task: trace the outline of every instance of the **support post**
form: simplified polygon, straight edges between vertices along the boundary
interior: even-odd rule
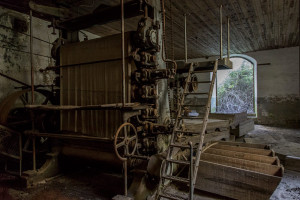
[[[22,136],[20,132],[19,137],[19,174],[20,178],[22,175],[22,147],[23,149],[22,144]]]
[[[230,20],[228,16],[227,21],[227,57],[229,60],[230,56]]]
[[[127,188],[127,158],[123,163],[124,167],[123,165],[124,171],[124,193],[126,197],[128,195]]]
[[[220,5],[220,60],[224,59],[223,58],[223,54],[222,39],[222,5]]]
[[[33,150],[32,148],[33,156],[33,170],[36,171],[36,138],[37,137],[33,136],[32,140],[32,144],[33,148],[32,146]]]
[[[124,4],[123,0],[121,0],[121,24],[122,46],[122,100],[123,108],[125,105],[126,98],[125,83],[126,85],[125,80],[126,76],[125,75],[125,40],[125,36],[124,19]]]
[[[30,10],[30,56],[31,72],[31,99],[32,97],[31,102],[31,104],[34,104],[34,74],[33,57],[33,25],[32,23],[33,19],[32,14],[32,10]]]
[[[190,149],[190,184],[189,182],[190,186],[190,189],[189,200],[193,200],[193,194],[194,190],[193,179],[194,178],[193,175],[193,148],[191,140],[189,143]]]

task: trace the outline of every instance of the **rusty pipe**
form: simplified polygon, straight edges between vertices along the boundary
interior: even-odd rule
[[[120,0],[121,6],[121,24],[122,46],[122,98],[123,108],[125,105],[126,100],[125,81],[126,76],[125,73],[125,35],[124,18],[124,1],[122,0]]]
[[[165,37],[166,37],[165,34],[165,13],[164,0],[161,0],[162,11],[163,21],[163,33],[162,48],[162,59],[165,63],[169,63],[168,62],[173,64],[175,72],[176,74],[177,68],[177,64],[174,60],[166,59],[165,56],[165,43],[164,45]]]
[[[222,61],[223,57],[223,53],[222,38],[222,5],[220,5],[220,58]]]
[[[31,86],[23,82],[11,77],[0,72],[0,76],[2,76],[8,79],[20,84],[27,87],[31,87]]]
[[[33,21],[32,14],[32,10],[30,10],[30,55],[31,71],[31,99],[32,97],[31,102],[31,104],[34,104],[34,75],[33,58],[33,30],[32,19]]]

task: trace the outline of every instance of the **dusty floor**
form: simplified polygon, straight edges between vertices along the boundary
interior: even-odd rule
[[[269,144],[273,150],[277,153],[285,155],[300,157],[300,129],[290,129],[274,127],[259,125],[255,125],[255,130],[252,131],[248,133],[245,137],[246,142],[253,143]]]
[[[71,172],[55,178],[30,189],[25,189],[15,183],[20,182],[14,176],[10,176],[6,174],[0,173],[0,200],[82,200],[103,200],[110,199],[116,194],[122,194],[123,190],[123,180],[121,175],[115,175],[101,172],[103,171],[92,168],[86,168],[79,170],[74,170]],[[256,125],[255,130],[251,132],[245,137],[248,142],[270,144],[274,150],[278,153],[287,155],[300,156],[300,130],[269,127]],[[300,199],[300,173],[286,170],[281,182],[271,197],[272,200],[287,199]],[[225,199],[208,193],[196,191],[195,199],[200,200]]]

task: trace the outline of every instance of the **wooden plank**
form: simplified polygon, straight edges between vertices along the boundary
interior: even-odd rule
[[[204,161],[200,161],[197,178],[196,181],[195,188],[198,189],[213,193],[232,198],[237,199],[253,200],[254,199],[269,199],[269,198],[278,185],[281,179],[281,177],[272,176],[264,174],[253,172],[247,170],[239,169],[232,167],[222,165]]]
[[[225,131],[218,132],[214,132],[207,134],[205,134],[204,141],[204,143],[216,141],[219,141],[223,139],[229,139],[230,135],[229,130],[225,130]]]
[[[245,112],[241,112],[243,113],[230,113],[226,114],[222,113],[212,113],[210,114],[210,118],[214,119],[218,119],[229,120],[230,125],[231,127],[235,127],[239,125],[242,122],[247,120],[247,113]]]
[[[220,141],[219,143],[223,145],[235,146],[240,147],[256,148],[261,149],[270,149],[268,145],[262,144],[251,144],[247,143],[235,142],[226,142]]]
[[[232,151],[236,151],[248,153],[261,155],[270,156],[274,155],[274,152],[272,150],[262,149],[258,149],[246,147],[238,147],[234,146],[224,145],[221,143],[220,143],[216,145],[215,144],[214,148],[228,150]]]
[[[220,164],[224,165],[243,169],[256,172],[270,175],[281,176],[281,168],[275,165],[271,165],[269,164],[252,161],[223,156],[212,154],[206,153],[206,152],[202,154],[201,159],[201,160]]]
[[[247,120],[239,123],[239,124],[236,128],[232,129],[234,128],[231,129],[231,134],[236,135],[234,136],[240,137],[245,135],[249,132],[253,130],[254,130],[254,123],[253,119],[249,119]]]
[[[300,158],[298,157],[290,156],[286,156],[285,159],[285,169],[296,171],[300,172]]]
[[[275,164],[277,165],[279,161],[277,157],[273,157],[260,155],[246,153],[242,152],[228,151],[229,150],[216,149],[212,147],[205,150],[205,153],[213,154],[223,156],[235,158],[258,162],[262,163],[271,164]]]
[[[226,128],[229,129],[229,121],[227,120],[209,119],[208,120],[206,130],[208,130],[208,132],[214,132],[218,129]],[[197,132],[201,131],[203,122],[203,120],[191,120],[185,119],[187,120],[184,120],[186,127],[188,131],[193,131]]]

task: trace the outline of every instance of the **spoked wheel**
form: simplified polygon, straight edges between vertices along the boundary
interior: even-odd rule
[[[123,161],[127,160],[127,156],[130,156],[134,154],[136,150],[137,146],[138,139],[137,134],[136,128],[130,123],[126,122],[119,127],[115,135],[114,144],[114,146],[115,152],[118,158]]]

